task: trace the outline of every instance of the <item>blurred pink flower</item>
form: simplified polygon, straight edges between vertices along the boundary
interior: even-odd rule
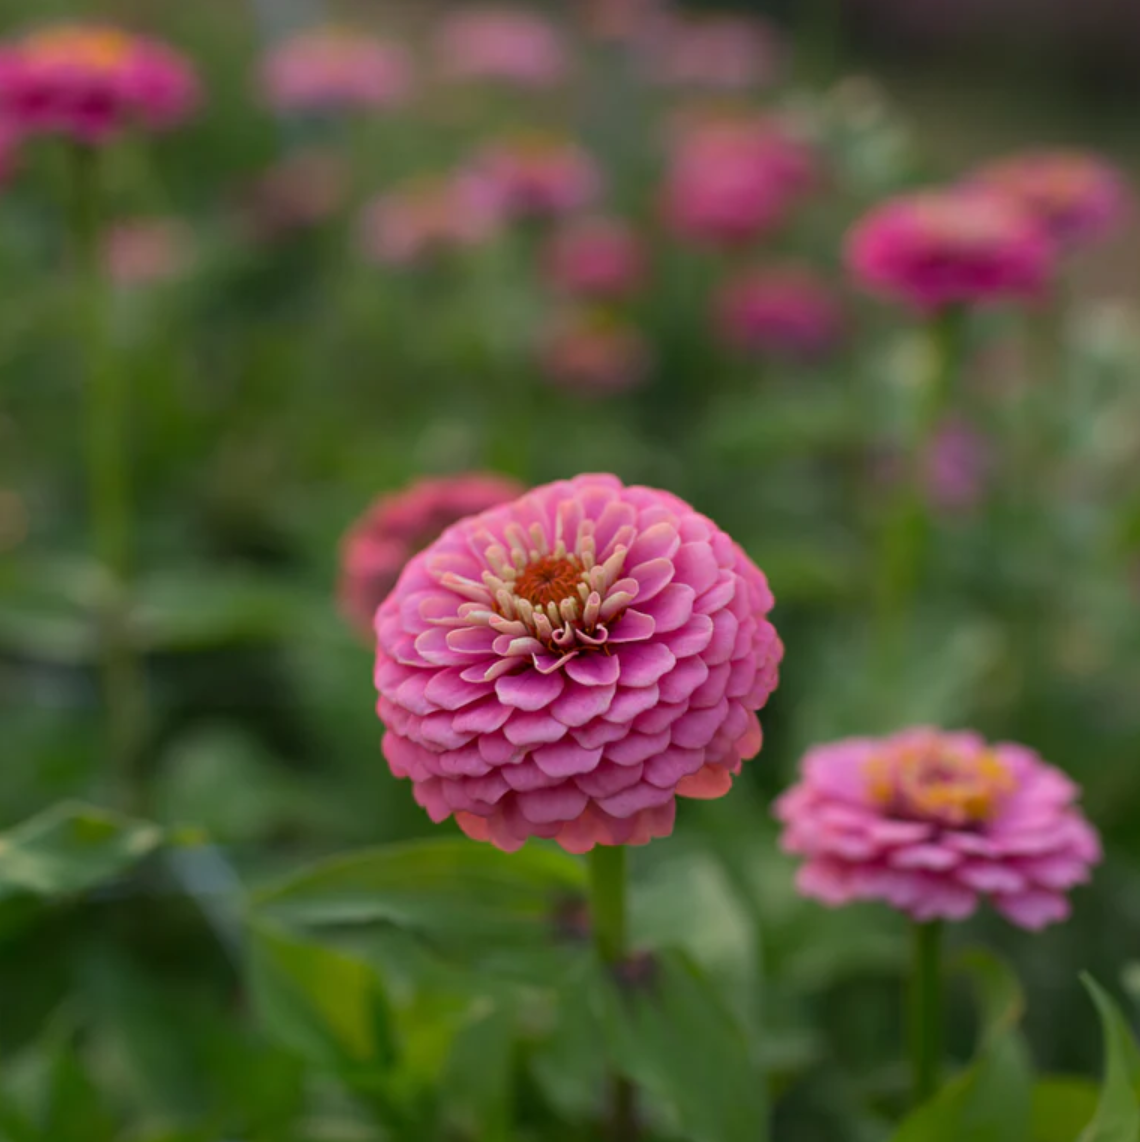
[[[637,328],[605,311],[586,308],[575,308],[557,314],[542,332],[539,349],[540,362],[546,378],[558,387],[579,396],[598,397],[636,388],[647,380],[653,361],[651,348]]]
[[[1033,298],[1041,293],[1054,269],[1053,244],[1036,221],[1004,198],[970,189],[952,188],[920,192],[889,199],[870,211],[849,232],[846,245],[847,266],[861,286],[927,313],[955,305]]]
[[[1034,751],[1017,744],[988,745],[978,734],[915,728],[884,739],[849,739],[812,748],[804,759],[801,781],[778,800],[774,811],[785,826],[782,843],[786,851],[806,858],[796,881],[801,892],[834,907],[855,900],[883,900],[918,921],[966,919],[984,896],[1011,922],[1033,930],[1068,917],[1067,891],[1086,880],[1101,856],[1099,839],[1076,805],[1079,790],[1062,772],[1044,763]]]
[[[590,154],[573,140],[537,132],[525,132],[506,136],[488,145],[476,158],[472,173],[487,180],[497,196],[507,217],[514,219],[545,218],[574,212],[590,205],[599,195],[601,188],[601,172]]]
[[[62,133],[86,145],[100,144],[128,126],[160,131],[188,118],[199,102],[198,80],[187,59],[163,43],[111,27],[62,23],[0,45],[0,113],[21,133]]]
[[[1011,156],[980,168],[971,178],[971,182],[1008,197],[1036,219],[1061,248],[1088,243],[1108,236],[1122,225],[1129,208],[1129,193],[1121,173],[1107,162],[1095,156],[1072,151],[1043,151]]]
[[[784,46],[775,30],[762,20],[743,16],[715,15],[691,17],[674,16],[651,27],[645,43],[650,73],[658,82],[670,85],[732,90],[771,86],[783,76],[786,54]]]
[[[435,38],[435,54],[441,74],[451,81],[493,81],[528,89],[554,87],[565,80],[569,69],[565,45],[555,25],[533,12],[513,7],[486,7],[452,13],[441,22]]]
[[[262,173],[243,193],[242,212],[247,227],[256,240],[271,241],[320,225],[334,215],[346,203],[349,183],[348,172],[341,157],[327,150],[297,150]]]
[[[643,283],[646,271],[645,249],[637,234],[629,223],[617,218],[602,216],[592,216],[571,220],[551,236],[546,247],[544,260],[547,277],[556,288],[571,294],[602,299],[620,299],[636,291]]]
[[[493,187],[484,179],[462,172],[453,176],[409,180],[365,206],[361,219],[360,233],[365,254],[373,261],[395,265],[419,262],[449,251],[475,246],[490,239],[498,232],[502,219],[501,203]]]
[[[842,339],[844,330],[843,312],[835,292],[818,273],[802,265],[790,264],[749,271],[729,279],[721,289],[715,301],[715,321],[723,339],[733,348],[803,361],[819,360],[827,356]]]
[[[350,529],[342,541],[338,598],[343,615],[367,637],[371,638],[375,612],[396,583],[407,562],[456,521],[519,497],[525,489],[518,481],[491,473],[472,472],[451,476],[420,479],[403,490],[380,497]]]
[[[946,511],[968,510],[976,506],[982,498],[990,468],[991,454],[986,439],[965,420],[958,418],[945,420],[937,429],[925,460],[925,472],[928,497],[935,508]]]
[[[711,119],[698,118],[683,125],[675,136],[663,193],[663,207],[666,219],[679,234],[693,240],[729,246],[752,241],[783,224],[795,203],[812,188],[818,173],[814,154],[806,144],[792,137],[780,124],[763,117]]]
[[[403,45],[347,28],[327,27],[302,32],[276,45],[262,61],[261,85],[266,100],[275,110],[288,113],[385,110],[404,105],[410,97],[413,84],[412,57]]]
[[[411,562],[376,616],[379,713],[387,727],[383,750],[394,774],[412,779],[416,799],[437,823],[453,815],[466,834],[512,851],[532,837],[549,837],[571,852],[586,852],[598,844],[641,844],[672,831],[677,796],[716,797],[727,792],[743,761],[761,748],[758,711],[775,687],[783,647],[767,616],[774,603],[765,578],[729,536],[674,495],[644,487],[625,487],[614,476],[586,475],[538,488],[514,502],[459,523]]]
[[[179,219],[167,218],[139,218],[117,222],[106,230],[103,240],[103,258],[107,275],[116,284],[127,288],[160,283],[182,276],[188,268],[190,260],[191,233],[187,224]]]

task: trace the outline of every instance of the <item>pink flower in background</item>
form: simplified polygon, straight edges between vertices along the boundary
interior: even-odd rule
[[[464,173],[451,176],[410,180],[376,199],[364,208],[360,230],[364,254],[376,262],[397,265],[420,262],[450,251],[472,247],[493,238],[502,223],[501,202],[493,187],[484,179]]]
[[[1130,196],[1121,173],[1107,162],[1093,155],[1067,151],[1045,151],[1015,155],[982,167],[976,172],[971,181],[996,193],[1007,196],[1039,222],[1060,247],[1064,248],[1091,242],[1108,236],[1121,226],[1127,214]]]
[[[1066,892],[1086,880],[1101,854],[1098,837],[1077,807],[1078,787],[1027,747],[1014,744],[988,745],[978,734],[917,728],[883,739],[849,739],[812,748],[804,759],[801,781],[779,799],[774,812],[785,825],[782,842],[786,851],[806,858],[796,881],[801,892],[836,907],[854,900],[882,900],[919,921],[966,919],[984,896],[1011,922],[1032,930],[1065,918],[1070,913]]]
[[[117,285],[132,287],[161,283],[181,276],[187,271],[190,260],[191,234],[187,224],[176,218],[141,218],[117,222],[106,230],[103,240],[103,260],[108,277]]]
[[[520,8],[488,7],[452,13],[441,22],[435,40],[435,53],[441,74],[451,81],[494,81],[523,88],[537,89],[555,86],[566,80],[569,68],[565,45],[555,26],[537,14]]]
[[[546,275],[555,288],[572,294],[602,299],[620,299],[636,291],[643,283],[646,271],[645,249],[637,234],[629,223],[617,218],[595,216],[571,220],[550,237],[545,252]]]
[[[824,278],[810,268],[798,265],[780,265],[746,272],[728,280],[721,289],[715,301],[715,322],[725,342],[736,349],[803,361],[820,360],[833,351],[843,337],[844,319],[838,298]]]
[[[198,78],[185,58],[163,43],[111,27],[65,23],[40,30],[0,46],[0,114],[22,133],[61,133],[87,145],[100,144],[127,127],[163,130],[188,118],[199,102]]]
[[[530,837],[552,838],[569,851],[584,852],[599,844],[639,844],[672,831],[676,796],[715,797],[727,792],[744,759],[757,753],[762,739],[757,713],[775,687],[782,646],[767,616],[774,602],[763,575],[727,535],[677,497],[651,488],[623,486],[614,476],[586,475],[538,488],[512,503],[459,523],[411,562],[376,615],[378,712],[387,726],[383,751],[395,775],[412,779],[416,799],[436,822],[453,816],[468,835],[514,851]]]
[[[525,489],[519,482],[497,474],[473,472],[450,476],[420,479],[403,490],[380,497],[348,531],[341,543],[341,563],[338,597],[343,615],[370,639],[376,610],[393,588],[408,561],[456,521],[518,497]]]
[[[488,145],[477,158],[472,173],[485,179],[497,195],[506,215],[513,219],[545,218],[574,212],[590,205],[599,195],[601,188],[601,174],[593,158],[575,141],[558,136],[535,132],[514,134]]]
[[[846,252],[848,267],[858,282],[867,289],[928,313],[955,305],[1031,299],[1041,294],[1054,270],[1054,246],[1037,221],[1002,197],[969,189],[950,189],[910,194],[887,200],[864,216],[847,235]]]
[[[947,511],[969,510],[977,505],[983,497],[991,460],[990,450],[985,438],[967,422],[958,417],[946,421],[938,427],[925,460],[925,474],[928,497],[935,508]]]
[[[272,241],[319,226],[338,212],[346,202],[349,183],[348,171],[342,158],[334,152],[314,149],[295,152],[261,174],[242,195],[242,212],[247,228],[258,241]]]
[[[667,85],[701,87],[722,90],[737,90],[771,86],[783,76],[786,52],[774,29],[760,19],[722,15],[717,16],[675,17],[658,23],[646,40],[649,70],[654,79]]]
[[[594,397],[608,395],[638,387],[647,379],[653,362],[651,348],[637,328],[605,311],[583,308],[558,313],[542,333],[539,349],[540,364],[547,379],[560,388],[580,396]]]
[[[783,225],[797,201],[809,192],[817,175],[815,156],[805,143],[792,137],[782,126],[765,118],[697,120],[683,127],[675,139],[665,182],[663,208],[667,220],[679,234],[696,241],[729,246],[751,241]]]
[[[262,63],[261,84],[266,101],[277,111],[289,113],[385,110],[404,105],[410,97],[413,84],[413,69],[411,56],[403,45],[350,29],[332,27],[302,32],[274,46]]]

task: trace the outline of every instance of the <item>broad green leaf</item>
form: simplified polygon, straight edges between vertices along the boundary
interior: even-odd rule
[[[0,897],[28,893],[41,897],[76,894],[94,887],[121,874],[155,850],[163,842],[164,834],[157,826],[77,803],[61,803],[0,835]]]
[[[1131,1030],[1116,1004],[1092,978],[1086,975],[1081,979],[1096,1006],[1103,1030],[1105,1057],[1105,1077],[1095,1114],[1079,1137],[1078,1142],[1136,1142],[1140,1135],[1140,1105],[1137,1100],[1136,1087],[1140,1074],[1140,1054]]]
[[[1068,1076],[1051,1076],[1039,1080],[1034,1086],[1032,1094],[1032,1114],[1030,1142],[1075,1142],[1084,1127],[1096,1112],[1098,1093],[1096,1085],[1088,1079]]]

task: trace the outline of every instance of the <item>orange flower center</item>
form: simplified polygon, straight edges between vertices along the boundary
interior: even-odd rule
[[[577,598],[582,577],[581,566],[570,558],[548,555],[529,563],[515,582],[515,594],[537,607],[544,608],[550,604],[557,605],[567,598]]]
[[[982,824],[991,819],[1013,787],[1013,778],[1005,764],[993,751],[966,751],[946,742],[931,740],[904,745],[873,758],[866,764],[865,770],[870,798],[892,816],[932,822],[952,827],[965,827]]]
[[[101,72],[112,72],[128,61],[134,49],[133,37],[114,28],[90,28],[79,26],[65,26],[36,33],[28,38],[25,45],[28,55],[37,62],[65,64],[84,67]]]

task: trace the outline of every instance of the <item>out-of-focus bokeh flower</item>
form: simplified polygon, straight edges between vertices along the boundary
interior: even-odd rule
[[[1128,212],[1130,196],[1123,175],[1106,161],[1094,155],[1070,151],[1043,151],[1013,155],[980,168],[969,181],[1009,198],[1037,220],[1062,249],[1085,244],[1110,236],[1123,224]]]
[[[928,498],[934,507],[943,511],[966,511],[976,506],[984,495],[992,458],[986,439],[964,419],[955,417],[946,420],[936,430],[925,458],[925,478]]]
[[[586,0],[584,21],[587,32],[598,39],[624,41],[642,38],[665,15],[664,0]]]
[[[642,242],[633,227],[622,219],[605,216],[590,216],[569,221],[550,237],[544,255],[544,266],[548,280],[556,289],[579,296],[603,299],[621,299],[636,291],[644,282],[646,270],[646,253]]]
[[[276,45],[263,60],[261,78],[263,95],[271,107],[284,113],[325,113],[384,110],[404,105],[412,94],[414,75],[411,55],[403,45],[349,28],[330,27],[302,32]]]
[[[162,283],[182,276],[188,268],[191,256],[191,234],[187,224],[175,218],[140,218],[119,221],[107,228],[103,237],[103,260],[107,275],[116,285],[134,287]]]
[[[557,86],[567,78],[569,67],[567,50],[559,30],[550,22],[534,12],[512,7],[485,7],[452,13],[442,20],[436,34],[434,48],[438,69],[442,77],[454,82],[487,81],[528,89],[539,89]]]
[[[456,521],[519,497],[525,489],[518,481],[492,473],[472,472],[450,476],[420,479],[403,490],[380,497],[349,530],[342,541],[338,598],[343,615],[365,636],[371,639],[375,612],[395,585],[407,562]]]
[[[499,230],[503,217],[500,197],[487,179],[464,172],[453,175],[413,179],[378,197],[364,208],[360,228],[362,246],[366,256],[375,262],[398,265],[422,262],[450,252],[475,246],[492,238]]]
[[[850,271],[862,287],[927,313],[953,306],[1031,299],[1041,294],[1055,268],[1053,241],[1033,217],[1001,196],[969,189],[954,188],[913,193],[887,200],[867,213],[848,234],[845,254]]]
[[[639,844],[672,831],[677,796],[715,797],[726,793],[742,763],[761,747],[758,711],[776,685],[782,646],[767,616],[774,603],[765,578],[729,536],[674,495],[644,487],[625,487],[613,476],[586,475],[537,488],[521,499],[458,524],[411,562],[376,616],[379,713],[387,727],[383,751],[395,775],[412,779],[416,799],[436,822],[453,816],[468,835],[514,851],[530,837],[552,838],[569,851],[584,852],[599,844]]]
[[[695,241],[723,245],[750,242],[782,225],[796,202],[809,192],[817,176],[815,157],[807,144],[791,136],[782,125],[765,117],[697,118],[682,124],[674,137],[663,192],[663,209],[667,221],[680,235]]]
[[[783,848],[806,859],[797,876],[799,891],[834,907],[856,900],[882,900],[919,921],[966,919],[984,896],[1012,923],[1035,930],[1069,915],[1068,890],[1085,881],[1101,855],[1099,839],[1077,806],[1078,787],[1025,746],[1004,743],[991,746],[975,733],[915,728],[884,739],[849,739],[812,748],[804,759],[801,781],[778,800],[775,813],[784,824]]]
[[[633,389],[646,382],[653,363],[652,348],[637,327],[608,311],[599,308],[580,307],[556,313],[540,336],[539,357],[544,376],[554,385],[578,396],[599,397]]]
[[[499,139],[487,145],[476,158],[471,173],[486,179],[495,192],[507,217],[514,219],[542,219],[571,213],[589,206],[597,199],[602,187],[601,172],[591,155],[578,143],[565,137],[538,132],[520,132]]]
[[[262,173],[242,194],[242,213],[246,228],[257,240],[273,241],[288,235],[308,230],[326,221],[345,205],[348,196],[349,174],[343,159],[333,152],[315,149],[296,151]]]
[[[166,44],[112,27],[80,24],[63,24],[42,29],[0,46],[0,115],[22,133],[60,133],[88,145],[100,144],[129,126],[158,131],[185,120],[198,105],[200,92],[197,77],[187,59]]]
[[[654,79],[664,84],[719,90],[739,90],[771,86],[782,77],[785,61],[785,47],[775,30],[762,20],[743,16],[715,15],[688,17],[674,16],[654,23],[644,41],[649,71]]]
[[[833,351],[844,335],[844,319],[841,306],[834,290],[821,275],[806,266],[791,264],[750,270],[731,278],[724,284],[715,300],[714,320],[721,336],[727,344],[738,350],[800,361],[820,360]]]

